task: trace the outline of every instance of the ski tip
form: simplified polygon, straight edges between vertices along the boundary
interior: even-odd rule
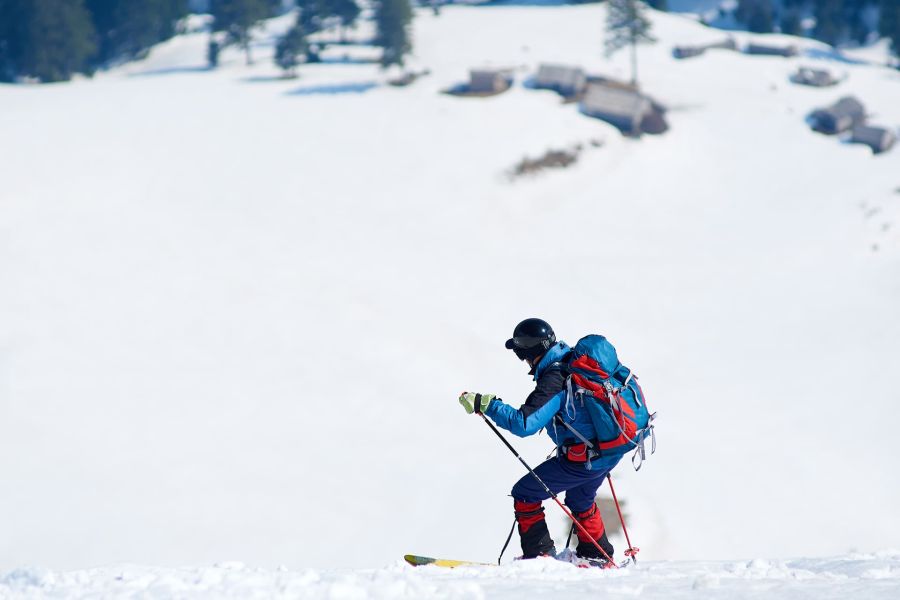
[[[404,560],[412,566],[421,566],[430,565],[448,568],[453,568],[463,566],[495,566],[489,563],[484,563],[469,561],[435,558],[408,554],[404,556]]]

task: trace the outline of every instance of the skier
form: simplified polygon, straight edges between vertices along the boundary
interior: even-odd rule
[[[599,565],[607,562],[597,545],[611,558],[614,550],[607,537],[603,521],[595,503],[596,492],[608,474],[620,460],[622,454],[617,452],[607,455],[588,447],[583,440],[589,440],[595,448],[600,448],[594,426],[588,411],[567,394],[566,385],[571,350],[565,342],[557,341],[554,331],[547,322],[536,318],[529,318],[519,323],[505,346],[528,365],[536,385],[521,407],[516,409],[491,394],[461,393],[459,401],[469,415],[480,411],[501,427],[520,437],[530,436],[544,428],[557,446],[557,455],[533,469],[554,494],[565,491],[565,503],[590,536],[577,529],[578,542],[576,555]],[[524,559],[557,554],[545,520],[542,502],[550,497],[531,474],[526,474],[512,488],[515,515]]]

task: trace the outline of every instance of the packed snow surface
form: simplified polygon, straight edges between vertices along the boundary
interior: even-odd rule
[[[616,571],[580,568],[548,558],[520,562],[500,567],[412,567],[400,562],[382,569],[350,570],[302,570],[250,568],[240,563],[227,563],[205,568],[156,568],[133,566],[65,572],[31,569],[0,572],[0,598],[12,600],[19,598],[82,597],[162,599],[255,598],[401,599],[520,600],[524,598],[633,598],[652,599],[691,598],[844,600],[851,598],[894,600],[900,592],[900,553],[881,553],[877,555],[854,555],[832,558],[774,561],[655,562]]]
[[[390,87],[366,45],[332,46],[322,64],[302,66],[299,80],[281,80],[270,59],[272,39],[291,22],[283,17],[258,34],[253,67],[235,50],[224,51],[220,70],[205,70],[206,33],[183,35],[153,50],[148,59],[66,85],[0,86],[0,564],[3,590],[67,591],[217,595],[235,577],[253,590],[336,595],[518,595],[515,579],[531,577],[547,590],[583,584],[618,595],[738,587],[749,597],[807,592],[809,597],[897,596],[897,555],[783,562],[778,559],[879,551],[900,546],[900,438],[894,432],[900,400],[900,149],[880,155],[808,130],[805,114],[846,94],[858,95],[877,124],[900,125],[900,71],[813,58],[754,57],[717,49],[685,62],[671,58],[671,46],[720,40],[724,34],[677,15],[653,14],[656,44],[639,48],[643,89],[669,107],[667,134],[631,140],[551,93],[522,85],[542,61],[579,64],[595,75],[628,78],[628,52],[603,58],[603,5],[557,7],[453,7],[416,13],[414,68],[432,71],[407,88]],[[531,388],[526,368],[502,347],[516,322],[541,315],[570,344],[589,331],[606,334],[638,376],[658,418],[659,452],[636,474],[624,463],[615,473],[632,535],[646,562],[627,574],[583,573],[563,565],[521,564],[503,570],[334,572],[310,569],[381,567],[410,552],[491,562],[512,521],[509,490],[524,471],[479,419],[466,416],[455,399],[462,389],[496,394],[517,406]],[[495,98],[461,98],[439,93],[485,65],[515,68],[516,86]],[[511,181],[507,173],[521,159],[580,144],[583,149],[576,165]],[[825,65],[846,78],[834,89],[801,88],[787,82],[794,68]],[[534,465],[552,449],[545,435],[514,442]],[[235,560],[264,569],[165,570]],[[546,511],[557,540],[564,539],[565,519],[552,504]],[[772,562],[668,564],[660,560],[741,560],[761,556]],[[66,571],[125,562],[161,567]]]

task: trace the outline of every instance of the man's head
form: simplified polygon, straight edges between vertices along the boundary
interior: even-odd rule
[[[537,318],[530,318],[522,321],[515,327],[512,338],[507,340],[505,347],[512,350],[520,360],[527,360],[533,366],[537,358],[541,356],[556,343],[556,337],[551,327],[547,322]]]

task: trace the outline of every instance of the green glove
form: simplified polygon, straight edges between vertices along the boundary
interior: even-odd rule
[[[459,397],[459,401],[469,415],[473,413],[473,412],[482,413],[486,411],[493,400],[497,398],[495,395],[489,394],[479,394],[468,392],[463,392]]]

